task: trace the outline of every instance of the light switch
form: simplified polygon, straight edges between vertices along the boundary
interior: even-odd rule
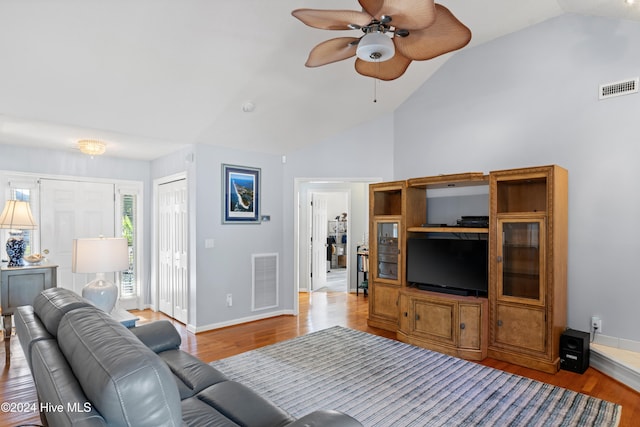
[[[212,238],[206,238],[204,244],[206,249],[207,248],[214,248],[214,239]]]

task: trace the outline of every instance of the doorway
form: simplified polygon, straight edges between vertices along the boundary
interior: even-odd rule
[[[311,193],[346,193],[346,209],[338,213],[346,212],[346,243],[344,247],[344,257],[339,260],[347,265],[343,269],[346,282],[343,292],[356,292],[357,276],[357,266],[356,254],[358,246],[367,242],[368,238],[368,204],[368,185],[372,182],[379,182],[380,178],[368,179],[364,178],[348,179],[315,179],[295,178],[294,183],[294,193],[296,197],[296,211],[294,227],[295,256],[294,267],[295,280],[294,285],[295,292],[311,292],[312,288],[311,281],[311,220],[312,216],[310,198]],[[327,212],[327,233],[329,230],[328,221],[335,218],[338,214],[333,215],[332,219]],[[298,309],[297,298],[294,303],[296,313]],[[325,256],[327,256],[327,250],[325,246]],[[336,250],[336,256],[340,254]],[[326,266],[327,257],[324,261]]]
[[[311,265],[311,273],[310,290],[316,292],[348,292],[348,278],[347,271],[349,266],[348,247],[348,228],[349,191],[322,192],[310,191],[311,207],[311,226],[310,239],[312,256],[310,257]]]

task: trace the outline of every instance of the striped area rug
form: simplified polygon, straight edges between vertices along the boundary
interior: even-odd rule
[[[366,426],[572,426],[618,426],[621,406],[582,394],[378,336],[341,327],[333,327],[211,363],[229,377],[250,387],[296,417],[300,417],[317,409],[335,409],[349,414]]]

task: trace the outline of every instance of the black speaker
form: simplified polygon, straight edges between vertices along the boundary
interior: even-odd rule
[[[590,333],[568,329],[560,336],[560,368],[566,370],[583,374],[589,365],[589,356],[590,350],[589,346],[590,338]]]

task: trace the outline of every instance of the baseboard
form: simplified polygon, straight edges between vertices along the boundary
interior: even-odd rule
[[[295,315],[294,310],[281,310],[279,311],[271,312],[258,315],[235,319],[223,322],[220,322],[207,325],[196,327],[192,325],[187,325],[187,330],[194,333],[198,333],[213,330],[241,324],[265,319],[285,315]]]
[[[636,343],[625,340],[619,340],[615,337],[599,336],[595,340],[590,347],[590,366],[598,370],[633,389],[640,392],[640,354],[637,350]]]

